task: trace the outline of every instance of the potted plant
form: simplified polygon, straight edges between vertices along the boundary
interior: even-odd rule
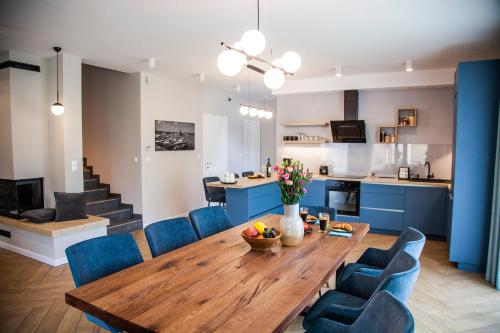
[[[306,185],[310,183],[312,178],[312,173],[305,171],[302,163],[296,160],[285,159],[281,164],[275,166],[274,169],[276,171],[278,182],[281,192],[281,197],[284,207],[284,214],[281,218],[280,222],[280,226],[282,234],[282,243],[286,246],[298,246],[303,239],[304,233],[303,222],[299,214],[299,202],[301,197],[307,193]]]

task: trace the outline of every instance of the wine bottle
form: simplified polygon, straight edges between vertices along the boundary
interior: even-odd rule
[[[266,168],[266,177],[271,177],[271,173],[272,169],[270,161],[270,158],[268,158]]]

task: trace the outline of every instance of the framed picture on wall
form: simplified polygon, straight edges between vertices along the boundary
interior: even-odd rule
[[[155,151],[164,151],[187,150],[195,150],[195,123],[178,122],[172,121],[155,120]]]

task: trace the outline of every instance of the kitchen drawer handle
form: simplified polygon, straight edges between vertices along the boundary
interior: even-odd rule
[[[360,209],[374,210],[379,211],[384,211],[397,212],[402,213],[406,212],[404,210],[388,209],[378,208],[364,207],[360,207]]]

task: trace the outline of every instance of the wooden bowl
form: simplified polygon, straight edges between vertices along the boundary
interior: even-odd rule
[[[241,233],[242,238],[250,245],[252,250],[255,251],[265,251],[270,250],[276,245],[280,238],[281,238],[282,234],[280,231],[276,230],[277,237],[273,238],[260,238],[260,239],[252,237],[248,237],[243,234],[243,230]]]

